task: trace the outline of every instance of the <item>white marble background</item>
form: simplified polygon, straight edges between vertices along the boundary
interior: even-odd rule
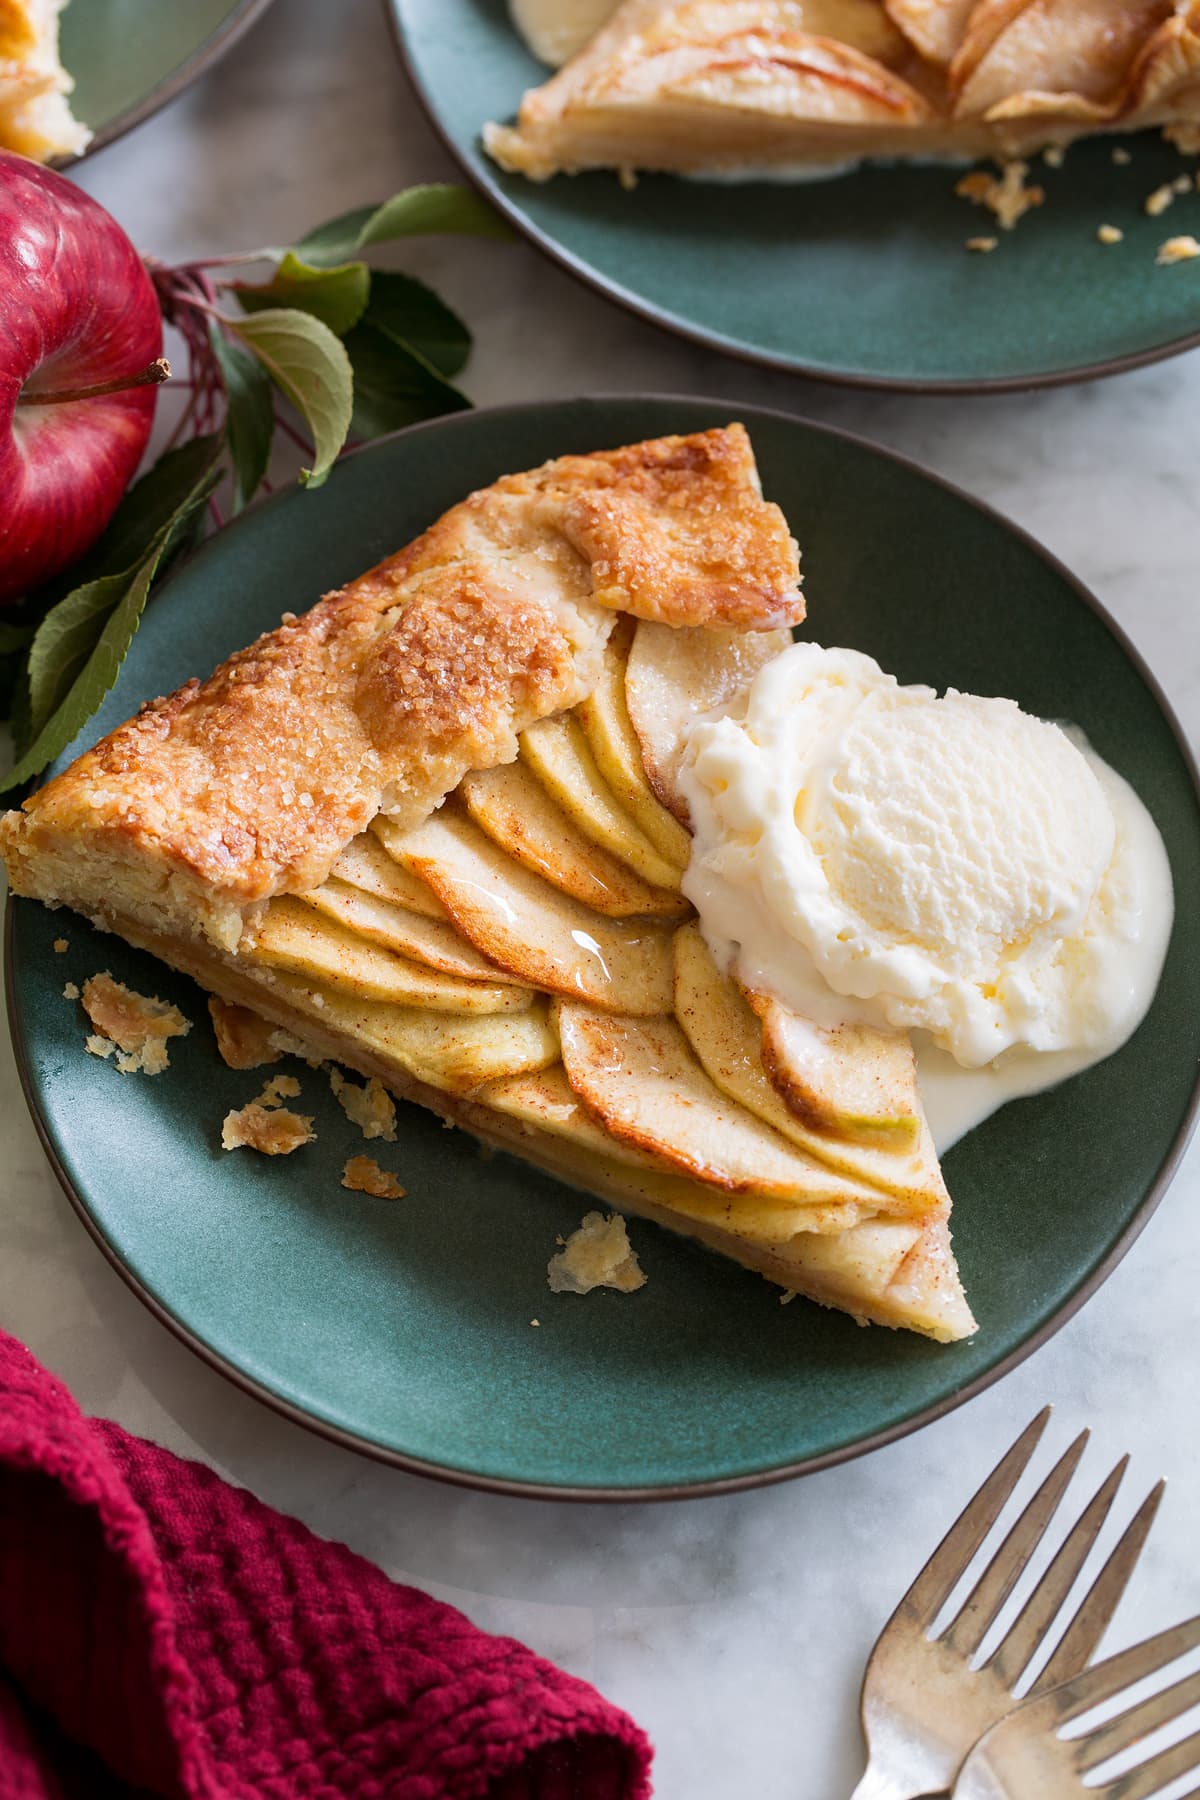
[[[6,1046],[0,1052],[6,1178],[0,1210],[0,1319],[70,1384],[84,1406],[205,1461],[405,1578],[461,1605],[480,1625],[516,1634],[595,1683],[644,1722],[658,1745],[656,1791],[667,1800],[839,1800],[858,1779],[856,1693],[864,1656],[902,1587],[997,1453],[1047,1398],[1056,1402],[1055,1445],[1090,1423],[1096,1436],[1083,1467],[1096,1480],[1123,1449],[1133,1452],[1130,1506],[1161,1472],[1172,1480],[1163,1515],[1111,1641],[1123,1640],[1200,1608],[1194,1524],[1200,1497],[1194,1354],[1200,1218],[1200,1152],[1192,1152],[1163,1206],[1122,1266],[1080,1315],[1018,1372],[950,1418],[868,1459],[795,1483],[739,1497],[666,1506],[577,1507],[480,1496],[408,1477],[317,1440],[226,1385],[160,1327],[110,1270],[71,1213],[39,1151]],[[755,371],[678,343],[584,290],[529,248],[441,241],[406,250],[405,264],[435,282],[476,327],[478,347],[464,384],[480,404],[594,389],[676,389],[786,407],[867,433],[947,474],[1027,526],[1096,590],[1145,653],[1193,736],[1200,719],[1200,353],[1104,383],[1032,396],[937,400],[848,393]],[[82,184],[115,212],[143,248],[170,257],[281,242],[322,218],[417,180],[454,176],[404,84],[376,0],[281,0],[224,64],[172,108],[77,171]]]

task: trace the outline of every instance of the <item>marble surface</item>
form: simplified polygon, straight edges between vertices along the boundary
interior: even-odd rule
[[[1002,1384],[916,1437],[834,1471],[745,1496],[656,1507],[552,1506],[473,1494],[404,1476],[322,1442],[233,1390],[177,1343],[123,1286],[78,1225],[41,1155],[5,1044],[0,1053],[0,1103],[7,1176],[0,1212],[0,1320],[70,1383],[83,1405],[205,1461],[409,1580],[459,1604],[481,1625],[515,1634],[599,1685],[643,1721],[658,1745],[656,1792],[668,1800],[836,1800],[852,1790],[860,1769],[855,1700],[864,1656],[901,1589],[1000,1449],[1047,1399],[1055,1402],[1054,1445],[1092,1426],[1084,1472],[1097,1480],[1122,1450],[1133,1452],[1126,1513],[1160,1473],[1171,1479],[1163,1514],[1111,1642],[1200,1609],[1193,1520],[1200,1505],[1200,1450],[1190,1356],[1200,1240],[1200,1152],[1192,1150],[1163,1206],[1111,1281],[1056,1338]],[[1031,396],[932,400],[842,392],[747,368],[675,341],[592,295],[525,246],[445,242],[414,247],[404,265],[431,278],[476,326],[478,346],[464,383],[478,403],[599,389],[678,390],[770,403],[869,434],[943,472],[1024,524],[1091,584],[1147,656],[1193,737],[1199,722],[1200,353],[1101,384]],[[315,221],[418,180],[454,174],[404,86],[376,0],[281,0],[226,62],[172,108],[77,172],[145,248],[165,257],[284,241]]]

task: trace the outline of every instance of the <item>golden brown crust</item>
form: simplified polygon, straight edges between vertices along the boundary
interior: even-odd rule
[[[427,815],[469,770],[510,761],[524,726],[576,704],[594,685],[615,609],[671,623],[763,627],[800,619],[797,554],[780,511],[762,500],[747,433],[731,427],[555,461],[531,472],[504,478],[453,508],[411,545],[232,657],[208,679],[150,704],[0,823],[0,843],[15,891],[79,906],[93,916],[138,909],[160,928],[189,929],[235,944],[244,910],[274,895],[317,887],[341,849],[381,812],[407,827]]]

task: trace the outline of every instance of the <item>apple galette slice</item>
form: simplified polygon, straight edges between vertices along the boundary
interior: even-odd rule
[[[549,81],[524,95],[515,126],[486,125],[484,146],[503,168],[537,179],[595,168],[741,176],[833,168],[865,158],[1012,156],[1091,131],[1159,124],[1200,128],[1200,4],[1193,0],[875,0],[625,0],[595,37]]]
[[[0,146],[41,161],[79,153],[91,139],[91,131],[73,116],[67,96],[74,84],[58,56],[59,16],[67,0],[0,0]]]
[[[868,1319],[953,1340],[973,1329],[948,1242],[949,1202],[922,1112],[908,1040],[867,1034],[834,1046],[764,995],[743,994],[714,963],[681,889],[691,841],[672,777],[688,718],[729,698],[802,615],[795,547],[779,510],[762,499],[746,433],[736,427],[557,461],[499,481],[452,509],[414,544],[169,698],[153,702],[0,823],[0,842],[15,891],[74,908],[191,974],[220,999],[252,1009],[311,1057],[335,1059],[571,1183],[696,1238],[786,1287]]]

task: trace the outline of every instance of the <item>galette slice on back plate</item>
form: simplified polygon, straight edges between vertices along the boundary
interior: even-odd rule
[[[556,460],[471,494],[408,547],[234,656],[206,680],[150,703],[0,822],[0,845],[15,892],[75,910],[192,976],[212,995],[252,1010],[319,1059],[334,1059],[585,1191],[703,1242],[780,1285],[858,1317],[952,1341],[974,1330],[949,1244],[949,1201],[921,1106],[908,1039],[864,1032],[822,1057],[820,1036],[769,996],[743,993],[713,959],[680,886],[692,842],[675,778],[689,720],[730,702],[803,617],[796,548],[780,510],[763,499],[747,433],[736,426]]]

